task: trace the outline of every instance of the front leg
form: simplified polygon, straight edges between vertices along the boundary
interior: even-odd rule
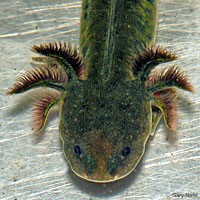
[[[159,123],[162,116],[162,114],[161,110],[154,106],[152,106],[152,124],[151,131],[150,135],[153,136],[154,136],[155,132],[156,129]]]

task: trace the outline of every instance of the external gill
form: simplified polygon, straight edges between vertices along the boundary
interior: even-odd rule
[[[63,73],[63,71],[59,69],[52,69],[46,66],[41,66],[43,67],[34,68],[29,70],[25,73],[20,76],[11,88],[8,89],[10,90],[6,93],[9,94],[21,93],[29,90],[32,89],[40,87],[49,87],[60,91],[64,91],[65,90],[64,85],[67,81],[67,77],[65,73]]]
[[[142,52],[133,60],[132,69],[138,83],[145,86],[149,95],[153,97],[153,101],[152,104],[161,110],[163,114],[167,127],[172,130],[175,130],[176,121],[177,117],[177,105],[176,101],[177,93],[175,87],[186,90],[190,92],[194,92],[193,87],[184,74],[178,67],[172,66],[169,69],[165,68],[157,72],[158,71],[151,72],[157,65],[177,59],[175,55],[162,48],[159,47],[154,50],[153,48],[147,49]],[[158,121],[160,114],[155,108],[155,112],[153,113],[154,121]]]
[[[169,88],[171,89],[163,90],[161,91],[156,93],[153,95],[154,99],[154,102],[157,107],[161,110],[164,117],[165,122],[168,128],[173,131],[176,129],[177,115],[177,110],[178,106],[176,102],[177,98],[177,93],[175,89]]]
[[[150,47],[152,48],[145,49],[138,54],[137,56],[132,59],[133,61],[132,69],[135,77],[137,77],[137,79],[142,81],[143,82],[147,81],[149,75],[154,68],[160,64],[172,61],[177,59],[177,56],[174,54],[159,46],[158,47],[154,49],[154,48]]]
[[[56,91],[52,91],[50,92],[46,92],[43,94],[38,96],[33,104],[33,106],[34,106],[32,110],[33,112],[33,128],[34,132],[37,132],[41,130],[45,125],[48,114],[51,108],[58,104],[60,100],[60,93]]]
[[[82,59],[76,47],[72,48],[71,44],[68,44],[68,45],[64,42],[65,43],[58,42],[60,43],[56,43],[42,44],[38,46],[34,46],[32,47],[32,51],[48,57],[51,58],[60,64],[60,65],[68,76],[68,80],[77,80],[83,70],[83,66]],[[38,61],[42,60],[42,58],[40,57],[34,57],[33,60]]]
[[[55,89],[56,91],[46,92],[38,97],[36,102],[34,104],[35,107],[33,109],[34,113],[33,116],[34,128],[33,128],[35,132],[38,131],[44,127],[48,114],[51,108],[58,104],[60,100],[60,92],[66,91],[66,86],[67,82],[72,80],[77,81],[83,74],[84,69],[81,58],[78,53],[76,48],[72,49],[71,45],[61,44],[59,41],[59,44],[55,43],[50,43],[46,45],[35,46],[31,47],[34,52],[44,55],[44,57],[34,57],[33,60],[41,64],[35,68],[29,70],[20,76],[14,85],[8,90],[7,94],[11,94],[20,93],[33,89],[40,87],[46,87]]]

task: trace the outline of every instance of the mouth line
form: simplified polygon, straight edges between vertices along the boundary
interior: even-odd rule
[[[103,180],[103,177],[100,181],[100,178],[99,180],[88,176],[89,175],[83,174],[85,175],[81,175],[77,173],[72,169],[73,173],[80,178],[81,178],[87,181],[97,183],[103,183],[101,184],[105,183],[109,183],[117,181],[122,179],[130,174],[133,170],[126,174],[122,176],[119,176],[117,175],[109,179]]]

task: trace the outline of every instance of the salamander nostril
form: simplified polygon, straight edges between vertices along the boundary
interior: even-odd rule
[[[122,162],[121,157],[116,154],[114,155],[109,159],[108,166],[108,172],[111,176],[115,176],[117,171],[118,167],[121,166]]]

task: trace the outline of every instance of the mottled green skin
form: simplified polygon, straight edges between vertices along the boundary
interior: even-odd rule
[[[127,61],[128,56],[136,54],[144,47],[151,46],[155,37],[157,5],[157,1],[143,0],[138,1],[120,0],[84,0],[81,20],[80,41],[80,47],[87,69],[88,80],[80,81],[68,82],[66,92],[63,92],[61,97],[60,124],[59,128],[60,130],[65,156],[74,172],[79,176],[85,179],[96,182],[111,182],[122,178],[130,173],[134,169],[144,153],[146,141],[151,133],[152,123],[152,118],[151,97],[146,88],[146,84],[140,79],[135,79]],[[123,147],[131,147],[131,152],[125,159],[122,155]],[[77,156],[72,150],[75,145],[80,146],[82,152],[81,156]]]
[[[133,79],[132,73],[130,72],[129,65],[126,61],[131,56],[138,53],[142,48],[153,46],[152,45],[155,39],[157,14],[157,0],[83,0],[82,11],[80,33],[80,49],[89,70],[89,79],[98,81],[102,79],[106,81],[114,76],[115,80]]]
[[[64,144],[64,149],[65,155],[75,173],[84,178],[94,181],[105,182],[112,181],[125,176],[132,171],[140,159],[144,151],[146,140],[148,139],[151,128],[151,106],[148,95],[146,92],[144,85],[140,85],[135,81],[112,85],[114,84],[92,86],[86,81],[81,83],[68,85],[68,92],[64,93],[61,103],[60,128]],[[126,159],[122,159],[121,152],[124,147],[131,147],[131,154]],[[83,152],[81,158],[76,156],[73,151],[74,144],[80,146]]]

